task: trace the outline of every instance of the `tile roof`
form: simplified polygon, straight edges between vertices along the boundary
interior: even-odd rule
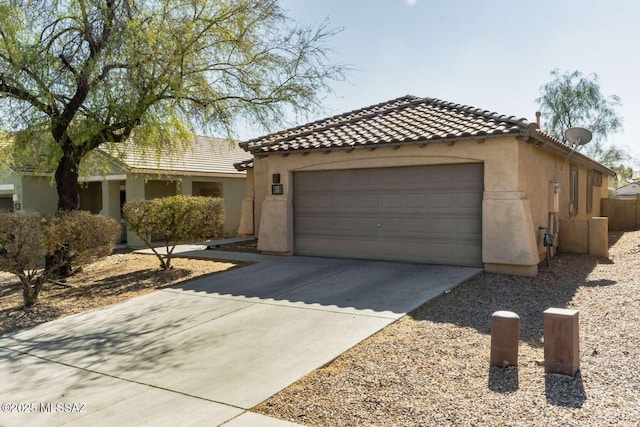
[[[247,159],[247,153],[239,147],[237,141],[200,136],[194,136],[193,143],[183,152],[167,153],[159,156],[149,151],[145,151],[131,142],[117,144],[110,150],[103,147],[102,151],[120,161],[130,170],[142,172],[148,170],[152,172],[166,171],[178,174],[196,174],[200,173],[229,174],[239,174],[244,173],[235,169],[233,164]]]
[[[408,95],[399,98],[304,125],[240,143],[241,147],[257,156],[278,152],[342,149],[377,146],[388,144],[414,143],[471,138],[480,139],[491,136],[529,134],[534,130],[535,124],[530,124],[526,119],[502,115],[470,106],[452,103],[433,98],[422,98]],[[559,144],[564,145],[559,141],[547,136]]]
[[[178,150],[175,152],[158,155],[151,149],[145,150],[129,141],[110,146],[104,145],[97,150],[105,155],[107,159],[113,159],[126,169],[142,173],[153,173],[162,172],[180,175],[201,174],[227,174],[242,175],[246,169],[235,169],[234,163],[245,161],[247,157],[247,153],[239,147],[237,141],[201,136],[194,136],[192,144],[183,151]],[[53,174],[55,166],[48,165],[49,168],[28,163],[17,164],[14,162],[8,165],[11,169],[19,173],[34,173]],[[0,149],[5,149],[7,144],[0,144]]]
[[[51,167],[51,162],[43,155],[39,155],[34,162],[34,160],[26,161],[23,159],[17,160],[14,152],[8,150],[12,150],[9,143],[4,141],[0,141],[0,149],[6,157],[0,157],[0,172],[2,172],[2,167],[7,167],[13,171],[18,173],[33,174],[40,174],[44,175],[52,173]]]
[[[250,159],[239,162],[233,164],[234,167],[239,171],[244,171],[248,169],[252,169],[254,165],[253,166],[254,159]]]

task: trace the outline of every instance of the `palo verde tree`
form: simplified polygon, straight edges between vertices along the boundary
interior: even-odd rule
[[[568,72],[561,74],[556,68],[550,74],[554,79],[541,87],[541,96],[536,99],[542,114],[544,131],[562,141],[565,141],[564,132],[568,128],[577,126],[589,129],[593,135],[593,142],[582,147],[583,153],[605,165],[610,166],[618,165],[629,157],[625,150],[611,144],[605,145],[607,136],[622,129],[622,120],[615,109],[620,106],[620,99],[617,95],[606,96],[601,93],[597,74],[584,75],[578,71]]]
[[[78,209],[78,177],[81,160],[100,144],[114,145],[129,140],[160,151],[178,149],[188,142],[187,135],[195,129],[210,129],[229,132],[238,119],[267,127],[281,123],[285,111],[307,112],[318,108],[320,98],[329,88],[329,82],[343,77],[343,67],[329,64],[327,42],[334,33],[325,23],[317,27],[307,27],[291,21],[275,0],[10,0],[0,3],[0,116],[6,129],[14,135],[18,151],[34,150],[53,159],[60,211]]]

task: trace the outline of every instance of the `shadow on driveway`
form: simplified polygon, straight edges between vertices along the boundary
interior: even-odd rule
[[[416,308],[426,301],[452,288],[481,271],[477,268],[433,265],[307,257],[279,257],[274,261],[267,261],[245,267],[239,270],[225,272],[214,277],[195,280],[173,287],[177,290],[218,297],[267,302],[275,304],[294,304],[309,306],[314,308],[363,310],[370,314],[402,315]]]

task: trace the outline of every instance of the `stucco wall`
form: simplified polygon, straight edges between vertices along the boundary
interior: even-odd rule
[[[18,193],[21,201],[22,211],[27,212],[38,212],[46,214],[51,214],[55,213],[57,209],[58,197],[54,182],[51,177],[22,176]]]
[[[241,236],[245,236],[254,235],[255,231],[254,216],[254,200],[255,196],[254,173],[254,169],[249,169],[246,171],[245,192],[245,196],[242,202],[241,215],[238,234]]]
[[[587,254],[589,251],[589,221],[584,219],[574,219],[570,220],[560,220],[559,243],[558,251],[566,253]]]
[[[292,175],[294,171],[385,167],[466,163],[477,163],[481,162],[485,164],[485,191],[517,191],[517,151],[511,138],[500,138],[490,142],[462,141],[451,146],[441,143],[433,143],[423,147],[412,145],[399,148],[379,148],[374,150],[362,149],[350,151],[333,150],[329,153],[313,152],[308,154],[294,153],[287,156],[275,155],[254,160],[255,201],[255,220],[259,229],[261,221],[261,205],[264,200],[290,200]],[[284,196],[271,196],[271,178],[273,173],[279,173],[284,187]]]
[[[125,184],[125,180],[106,180],[99,183],[101,186],[101,209],[99,213],[104,216],[110,217],[118,222],[121,226],[121,234],[118,243],[125,242],[127,233],[126,225],[121,217],[120,201],[121,185]]]
[[[636,199],[606,199],[602,200],[602,215],[608,217],[609,225],[609,230],[633,230],[640,229],[640,193]]]
[[[238,236],[240,225],[242,207],[246,186],[246,180],[244,176],[240,178],[225,178],[221,180],[223,185],[223,193],[225,208],[225,214],[224,237],[233,237]]]
[[[145,183],[144,192],[144,198],[147,200],[151,200],[157,198],[167,197],[174,196],[178,194],[178,186],[176,181],[170,180],[166,180],[150,179]]]
[[[219,194],[224,199],[225,219],[222,231],[222,237],[234,237],[238,235],[241,217],[242,205],[246,190],[246,180],[245,175],[240,175],[236,178],[228,177],[186,177],[182,178],[179,184],[181,194],[197,196],[203,194],[207,194],[212,191]]]
[[[79,194],[80,204],[79,208],[90,212],[93,214],[98,214],[102,209],[102,182],[88,182],[86,183],[82,183],[79,190]]]
[[[573,161],[571,156],[563,156],[552,153],[541,147],[531,144],[519,143],[519,188],[526,193],[530,202],[536,243],[539,252],[542,256],[546,250],[543,244],[544,231],[539,228],[551,226],[549,215],[549,184],[555,182],[560,183],[559,206],[557,218],[560,222],[558,238],[558,249],[563,252],[588,253],[588,229],[587,222],[589,218],[601,216],[601,199],[607,198],[607,177],[603,175],[603,184],[599,186],[593,185],[593,198],[592,211],[587,213],[587,176],[589,169]],[[577,168],[579,187],[577,212],[570,214],[570,170],[572,165]]]

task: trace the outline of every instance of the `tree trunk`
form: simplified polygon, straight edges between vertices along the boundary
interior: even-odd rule
[[[59,162],[58,166],[55,173],[55,178],[58,196],[58,211],[69,211],[79,209],[79,186],[78,182],[79,172],[79,168],[81,157],[73,148],[69,149],[63,148],[63,155]]]
[[[82,156],[70,143],[62,146],[63,154],[55,173],[55,178],[58,196],[58,212],[65,211],[79,210],[79,186],[78,182],[79,174],[79,167]],[[72,260],[70,255],[68,246],[64,243],[63,248],[48,256],[46,260],[46,268],[50,267],[52,263],[56,262],[60,263],[58,267],[52,268],[51,273],[52,277],[60,278],[69,277],[72,273]]]
[[[36,304],[39,294],[46,279],[46,277],[42,276],[35,277],[30,280],[27,277],[19,276],[23,286],[23,295],[24,307],[27,308],[31,307]]]
[[[30,285],[24,285],[23,283],[23,295],[24,307],[27,308],[32,307],[37,301],[37,296],[32,286]]]

